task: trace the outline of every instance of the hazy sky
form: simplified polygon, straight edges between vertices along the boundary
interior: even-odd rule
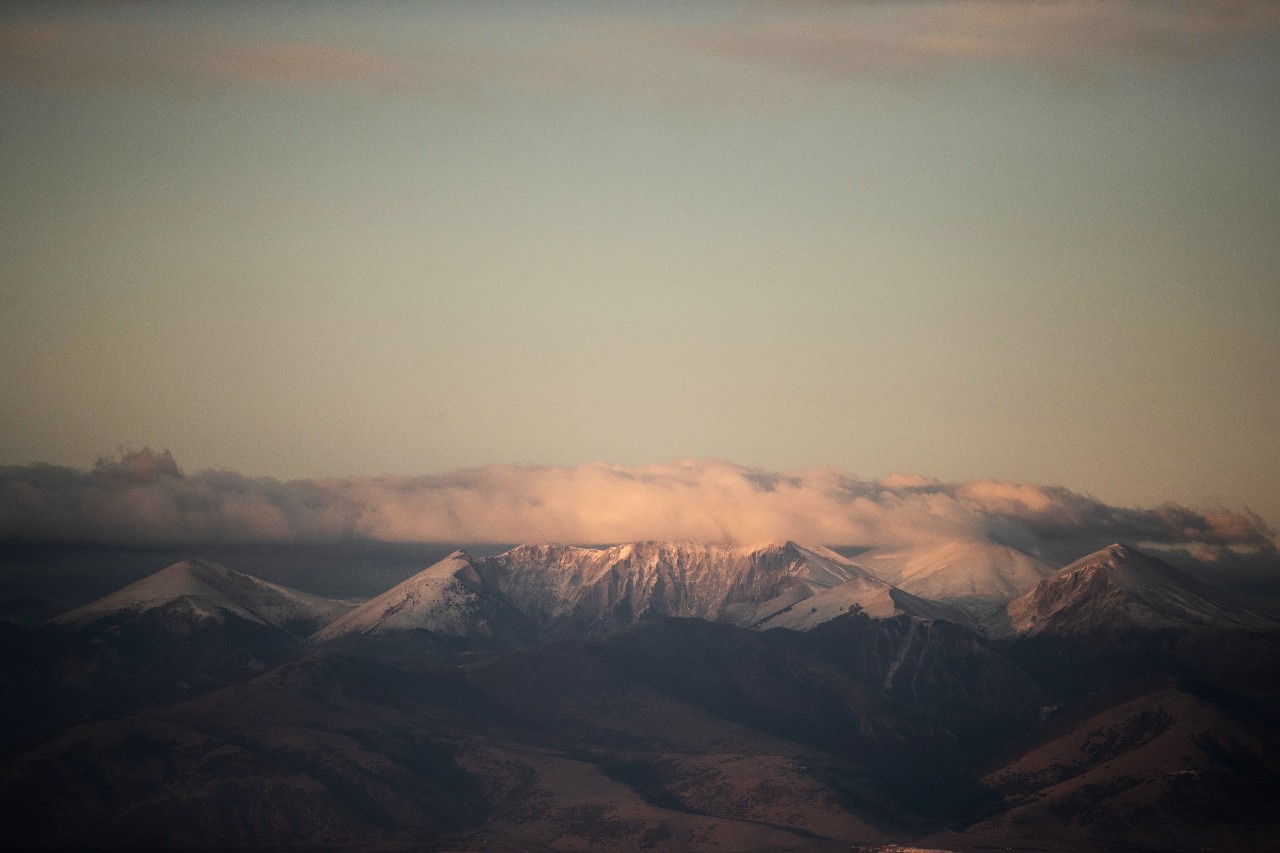
[[[497,463],[640,465],[706,456],[774,470],[831,467],[870,478],[911,471],[950,481],[991,478],[1065,486],[1113,503],[1248,506],[1280,526],[1280,4],[1271,0],[928,2],[594,3],[4,3],[0,18],[0,463],[49,462],[86,468],[121,445],[169,448],[188,471],[211,467],[282,478],[438,471]]]

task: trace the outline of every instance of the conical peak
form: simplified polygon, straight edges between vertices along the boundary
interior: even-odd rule
[[[1092,568],[1111,567],[1123,567],[1127,569],[1139,569],[1166,565],[1162,561],[1124,543],[1117,542],[1082,557],[1069,564],[1060,571],[1064,573]]]
[[[1093,630],[1101,618],[1110,623],[1157,627],[1203,625],[1252,630],[1272,630],[1273,621],[1252,612],[1198,578],[1162,560],[1119,542],[1115,543],[1065,566],[1024,596],[1009,603],[1007,611],[1015,631],[1040,630],[1036,623],[1056,622],[1055,630],[1076,631]]]
[[[224,575],[233,574],[232,570],[222,565],[197,558],[193,558],[176,565],[183,569],[194,574],[201,575]]]
[[[225,593],[248,592],[275,589],[274,585],[253,576],[238,572],[220,564],[196,558],[171,565],[150,577],[156,581],[163,579],[168,583],[178,583],[191,592],[207,593],[214,590]],[[138,584],[146,584],[149,579],[144,579]]]
[[[393,589],[401,587],[410,588],[418,581],[427,578],[451,576],[464,568],[474,567],[475,562],[463,549],[458,549],[436,562],[428,566],[409,578]]]
[[[61,620],[68,624],[84,623],[110,615],[137,613],[178,602],[195,602],[203,612],[227,611],[254,622],[268,622],[268,618],[259,613],[264,607],[269,610],[275,602],[286,610],[298,603],[301,595],[211,562],[194,558],[172,564],[125,587],[64,615]]]
[[[480,597],[481,577],[477,570],[477,563],[463,549],[458,549],[378,596],[347,612],[313,635],[314,639],[326,640],[347,634],[375,634],[404,632],[420,628],[454,636],[487,631],[485,610]]]
[[[136,582],[138,584],[144,584],[158,582],[163,580],[176,581],[184,579],[197,582],[208,582],[215,579],[226,578],[235,575],[232,571],[221,565],[195,558],[171,564]]]

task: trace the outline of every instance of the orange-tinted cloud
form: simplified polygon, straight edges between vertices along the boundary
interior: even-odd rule
[[[759,63],[768,63],[829,76],[852,77],[872,73],[927,70],[963,61],[980,60],[1006,61],[1059,69],[1082,70],[1096,61],[1111,59],[1164,62],[1206,54],[1242,38],[1280,29],[1280,5],[1268,0],[1192,0],[1176,3],[1153,3],[1134,0],[905,0],[879,3],[814,2],[786,4],[761,13],[695,29],[679,37],[697,51]]]
[[[157,14],[151,22],[87,20],[73,9],[44,11],[41,18],[0,23],[0,81],[79,89],[109,86],[198,88],[212,86],[307,88],[344,86],[454,94],[489,88],[516,93],[599,94],[666,105],[733,101],[749,85],[759,98],[801,94],[815,78],[833,80],[936,71],[979,60],[1084,73],[1113,61],[1160,65],[1208,54],[1251,36],[1280,31],[1280,5],[1272,0],[1190,0],[1162,3],[1139,0],[891,0],[887,2],[814,2],[731,4],[717,20],[689,20],[638,8],[625,16],[588,9],[530,9],[526,20],[479,16],[467,23],[456,41],[438,27],[399,37],[396,51],[379,51],[376,20],[365,25],[365,35],[328,33],[324,41],[254,38],[180,25]],[[408,13],[400,23],[424,23]],[[536,32],[521,40],[520,27]]]
[[[278,42],[240,43],[221,41],[211,43],[195,55],[177,60],[176,66],[203,78],[237,83],[288,86],[322,86],[347,83],[357,83],[382,88],[408,87],[420,81],[423,73],[412,63],[377,54],[317,44]]]
[[[1083,552],[1117,540],[1173,546],[1276,548],[1272,531],[1254,514],[1220,509],[1201,511],[1173,504],[1147,509],[1114,507],[1063,488],[994,481],[954,483],[897,475],[884,481],[865,481],[831,469],[773,473],[716,460],[691,460],[637,467],[598,463],[573,467],[490,466],[430,476],[357,477],[283,482],[222,471],[182,474],[169,455],[144,450],[101,461],[90,473],[48,464],[0,468],[0,539],[129,544],[322,541],[351,537],[407,542],[614,542],[654,539],[747,543],[793,539],[817,544],[888,545],[958,538],[990,538],[1048,556]]]
[[[431,84],[426,71],[419,63],[351,46],[291,41],[230,39],[206,30],[172,29],[137,24],[93,23],[67,21],[20,21],[0,25],[0,81],[76,90],[124,86],[187,89],[200,86],[259,86],[297,88],[352,86],[382,89],[400,89]]]

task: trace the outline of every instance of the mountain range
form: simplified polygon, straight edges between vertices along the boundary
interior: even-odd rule
[[[324,599],[198,560],[180,562],[92,603],[36,624],[26,616],[0,622],[0,797],[13,847],[286,847],[403,850],[849,850],[905,843],[945,850],[1266,850],[1280,838],[1280,625],[1149,554],[1118,543],[1054,571],[1007,546],[966,542],[845,555],[791,542],[749,548],[642,541],[604,548],[527,544],[488,558],[456,552],[365,603]]]
[[[380,634],[419,628],[448,635],[490,634],[519,627],[524,634],[560,637],[604,635],[647,619],[662,617],[697,618],[758,629],[780,627],[803,630],[855,609],[877,619],[902,614],[967,622],[967,615],[946,605],[917,598],[877,578],[852,561],[828,549],[803,547],[792,542],[755,548],[743,548],[659,542],[643,542],[600,549],[557,545],[521,546],[494,557],[474,559],[461,550],[331,623],[317,634],[317,639],[329,639],[349,633]]]

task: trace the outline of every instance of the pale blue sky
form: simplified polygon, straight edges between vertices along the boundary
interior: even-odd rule
[[[1059,484],[1115,502],[1247,505],[1280,524],[1280,10],[1268,0],[1179,3],[941,3],[545,4],[5,4],[0,19],[0,462],[86,465],[120,445],[168,447],[186,468],[222,467],[276,477],[429,472],[492,463],[655,462],[713,456],[774,469],[831,466],[872,477],[905,470],[948,479],[991,477]]]

